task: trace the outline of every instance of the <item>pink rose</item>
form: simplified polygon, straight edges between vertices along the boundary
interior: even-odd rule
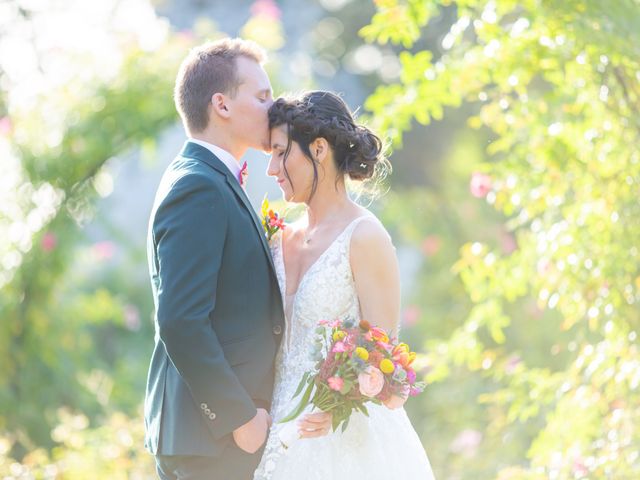
[[[379,394],[382,390],[384,386],[384,375],[377,367],[369,366],[366,370],[358,375],[359,390],[362,395],[372,398]]]
[[[338,377],[329,377],[327,381],[330,388],[335,391],[339,391],[343,388],[344,384],[344,380],[342,378]]]

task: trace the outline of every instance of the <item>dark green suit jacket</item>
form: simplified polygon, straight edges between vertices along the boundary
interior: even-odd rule
[[[155,455],[191,455],[218,456],[232,440],[231,432],[254,417],[257,405],[267,407],[271,400],[274,377],[274,359],[283,328],[284,318],[280,293],[263,227],[238,182],[224,164],[206,148],[188,141],[179,155],[168,167],[159,186],[150,219],[148,239],[148,258],[155,305],[155,345],[149,370],[145,402],[146,448]]]

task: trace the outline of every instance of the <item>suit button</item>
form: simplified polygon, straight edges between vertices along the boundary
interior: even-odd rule
[[[282,327],[280,325],[276,325],[273,329],[273,333],[276,335],[280,335],[282,332]]]
[[[209,416],[210,419],[213,420],[217,417],[216,416],[215,413],[210,413]]]
[[[208,409],[207,408],[207,404],[203,403],[202,402],[200,406],[202,410]]]
[[[207,416],[208,415],[211,413],[211,410],[208,408],[205,408],[204,412]]]

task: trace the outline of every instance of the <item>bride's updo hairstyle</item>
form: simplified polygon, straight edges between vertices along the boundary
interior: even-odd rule
[[[310,91],[299,97],[277,99],[269,109],[269,128],[272,129],[283,125],[287,127],[288,141],[284,155],[284,169],[286,177],[290,180],[286,165],[286,160],[291,148],[291,142],[295,141],[314,168],[314,177],[310,199],[317,190],[318,178],[318,163],[313,157],[310,151],[310,144],[318,138],[324,138],[332,149],[335,164],[339,173],[336,184],[341,176],[357,181],[372,180],[376,183],[384,178],[392,168],[383,153],[383,144],[379,137],[366,127],[357,123],[345,102],[336,94],[326,91]]]

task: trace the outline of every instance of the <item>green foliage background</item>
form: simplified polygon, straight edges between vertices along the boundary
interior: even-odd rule
[[[423,351],[422,372],[431,385],[408,408],[439,479],[639,479],[640,362],[637,336],[640,288],[638,203],[640,110],[640,5],[637,0],[595,1],[461,1],[376,0],[374,17],[360,32],[367,41],[392,48],[402,66],[399,80],[379,84],[365,103],[368,122],[391,141],[396,154],[413,160],[413,165],[397,165],[390,192],[372,204],[416,270],[412,285],[406,285],[403,337]],[[144,254],[120,239],[116,263],[109,243],[91,243],[85,232],[105,183],[103,166],[113,157],[132,148],[152,149],[156,137],[177,119],[170,99],[175,72],[188,47],[203,38],[174,34],[152,52],[126,44],[120,71],[113,78],[77,83],[49,92],[39,109],[13,110],[7,89],[0,91],[0,118],[13,126],[0,140],[1,152],[18,161],[19,179],[8,183],[0,204],[0,258],[4,268],[0,280],[0,474],[5,478],[150,478],[153,460],[142,450],[141,399],[153,332]],[[413,149],[410,135],[430,135],[439,124],[453,129],[442,161],[426,164],[424,151]],[[281,25],[256,15],[246,25],[243,34],[265,40],[273,50],[283,46]],[[425,41],[437,16],[453,19],[437,50]],[[43,142],[43,125],[60,128],[60,142]],[[403,182],[410,168],[428,173],[429,182]],[[484,182],[485,190],[469,186],[470,180]]]

